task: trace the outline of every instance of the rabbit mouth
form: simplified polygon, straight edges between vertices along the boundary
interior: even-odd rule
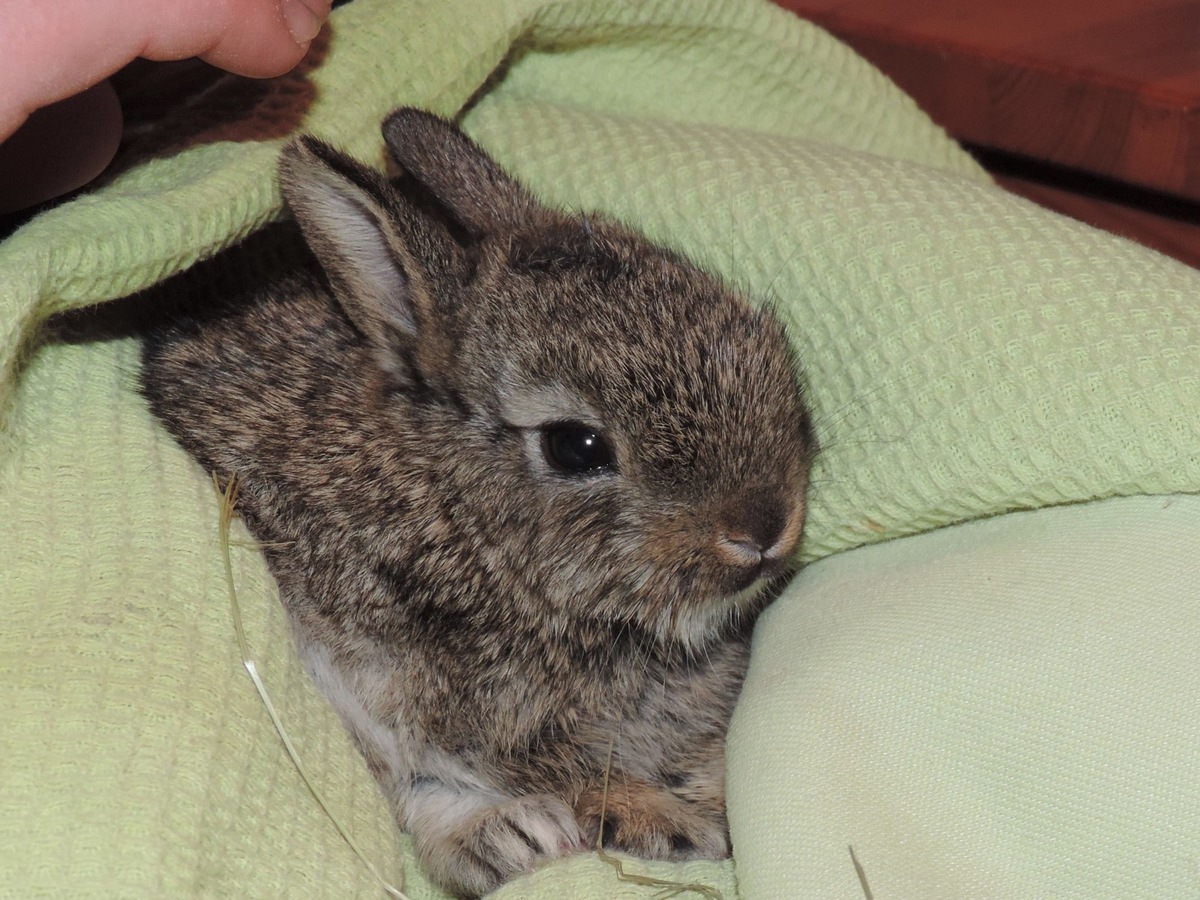
[[[685,609],[663,610],[663,626],[658,633],[671,635],[668,642],[681,646],[686,654],[694,656],[703,652],[723,635],[728,635],[731,629],[738,630],[752,622],[757,614],[774,595],[771,588],[775,581],[767,578],[760,578],[734,594],[718,594],[706,602],[691,604]]]
[[[743,610],[751,607],[780,582],[784,580],[784,566],[782,564],[765,566],[756,571],[749,572],[738,581],[742,582],[723,598],[721,602],[725,606],[735,610]]]
[[[731,570],[725,591],[729,602],[736,602],[736,598],[753,595],[762,590],[766,583],[784,573],[787,567],[787,559],[762,555],[751,561],[747,561],[747,564]]]

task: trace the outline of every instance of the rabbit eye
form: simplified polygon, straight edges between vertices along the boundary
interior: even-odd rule
[[[581,423],[565,422],[543,426],[541,430],[541,451],[547,463],[554,469],[563,474],[575,476],[594,476],[615,470],[616,466],[609,443],[601,433]]]

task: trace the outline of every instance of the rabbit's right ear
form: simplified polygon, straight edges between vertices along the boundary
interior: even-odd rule
[[[433,336],[433,297],[446,273],[437,269],[455,249],[448,237],[432,232],[424,218],[404,205],[382,176],[312,137],[302,137],[285,146],[280,161],[281,190],[310,247],[320,263],[344,311],[375,348],[381,367],[402,383],[424,378],[418,363],[418,342],[429,343]]]

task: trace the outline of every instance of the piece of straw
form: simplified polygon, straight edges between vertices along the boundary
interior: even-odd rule
[[[673,881],[635,873],[626,873],[622,860],[606,853],[603,847],[603,838],[609,788],[609,783],[615,739],[615,735],[610,743],[604,776],[600,820],[596,846],[596,851],[600,859],[612,867],[616,873],[618,880],[643,886],[663,888],[655,895],[662,900],[669,900],[687,893],[696,893],[714,900],[724,900],[723,893],[715,887],[697,882],[686,883]]]
[[[865,870],[858,859],[852,845],[848,845],[848,850],[857,876],[864,895],[865,900],[874,900],[872,891],[869,885]]]
[[[403,892],[384,879],[375,866],[360,848],[347,829],[327,804],[302,762],[260,677],[255,662],[250,654],[235,586],[231,559],[229,532],[238,493],[238,479],[236,475],[230,478],[223,492],[217,474],[213,473],[213,485],[221,501],[219,524],[220,541],[226,581],[231,607],[231,612],[241,659],[293,764],[310,793],[349,847],[387,894],[399,900],[411,900]]]

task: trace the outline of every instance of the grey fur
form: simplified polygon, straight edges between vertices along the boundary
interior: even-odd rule
[[[433,878],[459,895],[479,895],[544,861],[596,842],[609,746],[614,750],[605,839],[610,846],[655,859],[716,858],[730,850],[724,814],[723,743],[746,665],[750,627],[799,541],[814,444],[788,341],[779,322],[681,259],[598,215],[581,219],[544,208],[449,122],[404,108],[389,116],[383,132],[404,176],[395,184],[309,137],[287,146],[280,165],[283,190],[295,220],[168,288],[197,300],[145,342],[142,389],[156,415],[204,468],[242,479],[241,515],[262,544],[310,671],[341,713]],[[577,420],[608,435],[617,467],[590,477],[567,477],[545,461],[542,424]],[[220,276],[258,265],[257,284]]]

